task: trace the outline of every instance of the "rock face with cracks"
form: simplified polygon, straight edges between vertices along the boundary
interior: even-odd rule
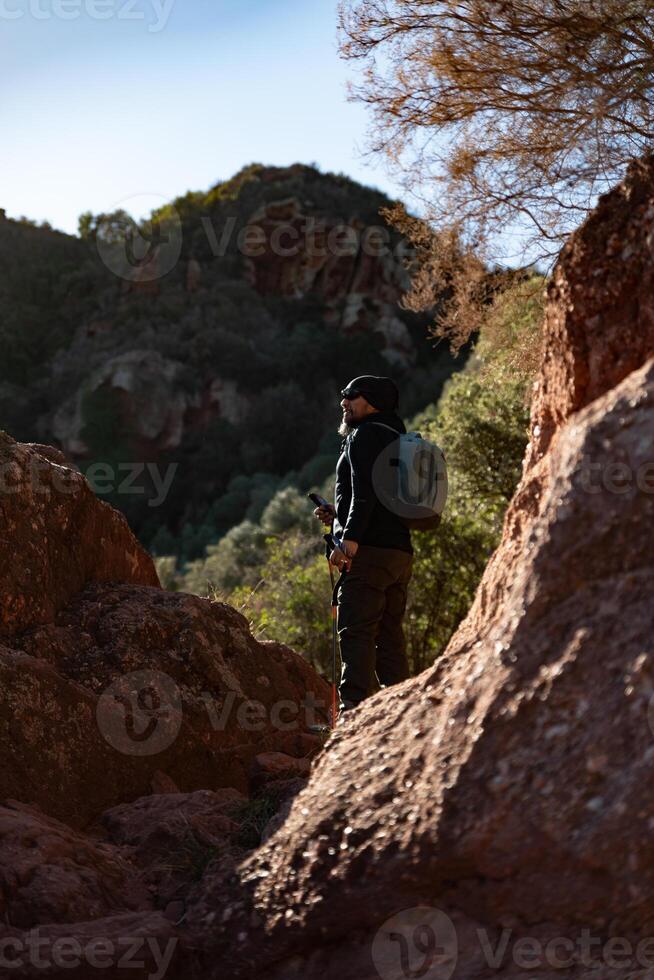
[[[654,737],[651,706],[654,684],[652,576],[654,571],[654,336],[651,330],[651,297],[639,291],[652,277],[651,237],[654,229],[654,166],[646,160],[610,195],[566,246],[555,274],[545,326],[545,359],[533,410],[531,441],[520,486],[507,514],[502,543],[490,563],[471,610],[440,662],[420,676],[370,698],[331,738],[283,826],[227,880],[208,875],[196,891],[189,921],[205,948],[196,960],[195,976],[378,980],[380,958],[400,977],[401,944],[384,923],[397,913],[408,924],[416,907],[429,907],[445,918],[449,931],[434,977],[517,976],[525,966],[515,941],[528,938],[537,944],[529,966],[543,977],[556,974],[552,941],[565,940],[567,976],[622,977],[651,965],[642,941],[654,935],[654,856],[652,842]],[[605,952],[611,939],[622,940],[622,960]],[[618,288],[623,273],[637,295]]]

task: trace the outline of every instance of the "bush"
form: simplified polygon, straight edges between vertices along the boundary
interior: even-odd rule
[[[242,584],[254,585],[260,577],[260,571],[265,559],[266,534],[263,529],[249,521],[244,521],[229,531],[218,543],[207,548],[206,557],[190,563],[182,579],[182,590],[204,596],[208,595],[212,590],[229,591]]]
[[[282,537],[268,539],[266,559],[260,570],[259,584],[255,591],[242,587],[235,590],[229,598],[250,620],[254,632],[266,638],[287,644],[304,655],[312,666],[327,676],[331,670],[331,587],[327,564],[319,537],[310,538],[299,530]]]

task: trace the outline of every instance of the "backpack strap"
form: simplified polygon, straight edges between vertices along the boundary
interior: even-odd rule
[[[351,468],[350,445],[351,441],[358,429],[348,435],[345,440],[345,452]],[[375,422],[371,422],[367,424],[375,425],[379,427],[382,427],[392,432],[397,438],[403,434],[385,423]]]
[[[394,435],[399,436],[404,433],[399,432],[392,427],[384,423],[374,422],[370,422],[370,424],[376,425],[380,427],[383,427],[394,433]]]

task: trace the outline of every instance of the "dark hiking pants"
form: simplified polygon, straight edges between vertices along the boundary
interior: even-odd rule
[[[406,606],[407,588],[411,575],[413,555],[400,550],[366,546],[360,546],[338,590],[338,627],[342,664],[342,670],[339,690],[341,702],[358,703],[370,694],[375,673],[380,684],[387,686],[406,679],[409,675],[402,621]]]

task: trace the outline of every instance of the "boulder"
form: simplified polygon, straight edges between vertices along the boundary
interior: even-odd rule
[[[123,516],[97,498],[85,478],[67,464],[64,456],[49,448],[17,443],[5,433],[0,432],[0,546],[3,559],[0,563],[0,589],[3,599],[0,609],[0,639],[10,637],[27,628],[52,621],[57,612],[89,582],[114,581],[158,587],[159,582],[152,560],[136,540]]]
[[[96,498],[84,476],[70,467],[62,453],[50,447],[22,445],[0,433],[0,528],[5,554],[21,558],[0,564],[0,581],[5,599],[0,612],[0,749],[5,763],[0,769],[0,800],[11,798],[40,807],[48,815],[82,828],[109,807],[137,799],[159,786],[180,792],[231,787],[247,791],[251,761],[262,752],[279,751],[302,757],[319,749],[321,742],[307,732],[308,725],[325,720],[330,690],[302,657],[280,644],[256,642],[244,617],[225,604],[162,590],[151,559],[138,543],[120,514]]]
[[[7,805],[0,808],[0,915],[3,921],[21,929],[52,923],[69,923],[107,916],[112,913],[147,909],[150,904],[150,897],[138,874],[137,868],[127,860],[118,847],[90,840],[37,810],[14,801],[8,801]]]
[[[282,752],[259,753],[255,758],[251,768],[250,785],[251,791],[256,794],[264,791],[268,787],[281,781],[308,777],[311,767],[309,759],[303,758],[295,758]]]
[[[13,962],[4,975],[21,980],[91,980],[94,976],[105,980],[123,980],[126,974],[134,980],[152,980],[164,977],[168,980],[187,980],[188,975],[184,970],[179,930],[161,911],[126,913],[79,922],[72,927],[69,923],[55,923],[24,931],[8,925],[0,925],[0,945],[7,959]]]
[[[131,857],[140,870],[142,881],[153,889],[156,907],[166,910],[173,903],[182,902],[181,911],[176,905],[171,911],[183,914],[186,890],[200,878],[211,863],[243,856],[244,850],[238,846],[240,827],[238,818],[248,799],[238,791],[228,788],[214,792],[201,790],[188,794],[170,794],[144,797],[128,804],[123,804],[104,813],[101,819],[102,826],[112,842],[130,849]]]
[[[49,623],[17,633],[0,651],[0,673],[4,674],[5,699],[0,700],[0,748],[9,763],[0,770],[0,798],[8,796],[39,805],[50,814],[80,827],[107,809],[150,793],[157,773],[162,773],[183,793],[232,787],[247,793],[252,760],[263,752],[289,752],[299,757],[319,751],[322,742],[305,730],[309,724],[327,719],[329,688],[302,657],[280,644],[256,642],[244,617],[228,605],[189,595],[141,586],[96,583],[82,591]]]

